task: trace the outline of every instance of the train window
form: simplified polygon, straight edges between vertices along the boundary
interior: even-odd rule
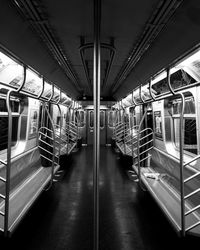
[[[89,124],[90,128],[93,128],[94,126],[94,111],[89,111]]]
[[[1,117],[0,115],[0,150],[3,150],[7,148],[8,144],[8,117]],[[17,141],[18,123],[18,117],[13,117],[12,122],[12,139],[11,146],[13,146],[15,145]]]
[[[84,127],[85,123],[85,114],[84,110],[80,110],[78,113],[78,117],[79,125],[80,127]]]
[[[133,94],[134,96],[134,98],[137,104],[142,103],[142,101],[140,97],[140,88],[136,88],[138,89],[134,90]]]
[[[61,96],[60,101],[62,104],[66,104],[69,99],[65,93],[61,92]]]
[[[60,127],[61,123],[61,116],[57,116],[56,121],[56,125],[59,125]]]
[[[135,107],[131,107],[129,110],[130,116],[129,114],[130,123],[130,127],[132,127],[136,125],[136,116]]]
[[[184,122],[184,130],[183,147],[184,151],[191,152],[189,153],[197,154],[197,140],[196,121],[194,98],[190,96],[186,98],[185,103]],[[179,147],[180,132],[179,130],[180,118],[180,114],[181,102],[178,100],[174,100],[172,103],[172,108],[173,116],[172,114],[173,122],[174,138],[174,142],[176,147]]]
[[[42,89],[43,84],[42,82],[42,78],[40,77],[35,73],[29,69],[28,69],[26,73],[26,81],[24,86],[23,89],[24,90],[31,93],[35,95],[39,95]]]
[[[173,89],[177,89],[182,87],[196,82],[196,80],[185,71],[182,69],[176,70],[175,68],[171,70],[176,72],[174,72],[170,73],[170,77],[171,85]],[[167,79],[167,72],[163,72],[158,78],[160,78],[160,80],[155,80],[151,83],[155,82],[155,84],[152,84],[152,89],[154,94],[155,93],[157,95],[165,93],[169,91]]]
[[[116,115],[116,112],[114,111],[109,111],[108,114],[108,125],[111,129],[112,128],[115,126]]]
[[[174,90],[175,89],[180,88],[186,85],[188,85],[196,82],[197,81],[193,78],[186,72],[182,69],[181,69],[177,71],[172,74],[171,74],[170,78],[171,84]]]
[[[19,64],[1,52],[0,53],[0,82],[7,84],[9,84],[15,87],[19,87],[22,82],[23,76],[23,66]]]
[[[66,113],[65,120],[66,118],[66,123],[69,123],[70,121],[70,112],[71,112],[69,108],[68,111]]]
[[[53,86],[45,81],[44,86],[44,90],[42,96],[43,97],[47,99],[49,99],[51,96],[53,89],[52,91]]]
[[[10,101],[11,111],[14,112],[18,112],[19,108],[19,102],[17,101],[12,100]],[[0,112],[7,112],[6,101],[5,99],[0,99]]]
[[[145,84],[147,85],[143,85],[141,89],[142,98],[146,101],[150,99],[151,99],[149,88],[149,84]]]
[[[8,114],[6,104],[6,100],[3,98],[1,98],[0,101],[0,150],[3,150],[7,148],[8,144],[7,145],[8,137]],[[13,146],[16,144],[17,140],[18,132],[19,110],[19,101],[17,100],[11,99],[11,109],[13,113],[12,116],[12,137],[11,146]]]
[[[102,130],[105,126],[105,111],[100,111],[100,127]]]
[[[54,85],[54,92],[52,100],[56,102],[58,102],[60,98],[60,90],[56,87]]]
[[[161,73],[156,77],[156,78],[152,80],[152,92],[156,95],[162,94],[168,92],[166,91],[170,91],[168,90],[167,81],[167,72],[165,71]]]

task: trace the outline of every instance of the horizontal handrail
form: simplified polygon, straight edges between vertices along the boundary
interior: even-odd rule
[[[119,131],[124,131],[124,127],[119,127],[115,129],[115,133]]]
[[[3,216],[5,216],[5,213],[1,211],[0,210],[0,215]],[[3,230],[2,229],[2,231],[3,231]]]
[[[0,159],[0,163],[1,163],[6,166],[7,164],[5,161],[1,160]]]
[[[47,151],[44,147],[38,146],[39,148],[43,150],[49,154],[53,156],[54,154],[48,150]]]
[[[50,131],[48,132],[52,132],[54,131],[46,127],[40,127],[39,130],[44,129]]]
[[[185,183],[191,180],[199,175],[200,175],[200,172],[198,172],[193,175],[185,179],[184,182]]]
[[[186,216],[192,213],[200,208],[200,205],[197,205],[197,206],[191,209],[185,213],[185,217]]]
[[[200,192],[200,188],[197,188],[197,189],[190,193],[184,196],[184,200],[188,199],[189,198],[199,192]]]
[[[152,130],[151,128],[146,128],[144,129],[139,132],[140,134],[149,130],[149,131],[153,131]]]
[[[142,162],[151,157],[151,156],[148,155],[147,157],[140,159],[140,162]]]
[[[149,136],[153,135],[153,132],[150,133],[138,139],[140,140],[140,141],[144,139],[145,138],[149,137]]]
[[[117,126],[121,124],[125,124],[123,122],[119,122],[114,125]]]
[[[195,157],[189,161],[183,164],[183,168],[184,167],[189,164],[190,164],[200,158],[200,155],[199,155]]]
[[[151,147],[141,152],[139,155],[141,155],[151,150],[154,146]]]
[[[40,141],[49,146],[53,148],[53,145],[52,145],[41,139],[40,140]]]
[[[47,157],[42,154],[40,154],[41,156],[42,157],[49,161],[49,162],[53,163],[53,161]]]
[[[53,141],[53,138],[44,133],[40,131],[38,133]],[[41,137],[40,140],[42,140]]]
[[[0,177],[0,181],[6,182],[6,179],[2,177]]]
[[[185,229],[185,231],[189,231],[199,225],[200,225],[200,221],[199,221],[195,223],[191,226]]]
[[[184,195],[184,200],[185,200],[197,193],[200,192],[200,188],[199,188],[194,191],[185,196]]]
[[[140,148],[153,142],[153,139],[151,139],[151,140],[145,143],[144,143],[138,147]]]
[[[0,198],[3,199],[7,198],[5,196],[5,195],[0,194]]]

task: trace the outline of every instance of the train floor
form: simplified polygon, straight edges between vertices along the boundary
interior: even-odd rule
[[[10,239],[0,238],[0,249],[41,250],[93,250],[93,178],[92,169],[93,163],[92,154],[92,147],[82,147],[80,151],[73,153],[71,158],[63,160],[63,165],[64,173],[51,189],[42,194],[21,223]],[[110,147],[101,147],[100,177],[99,181],[100,199],[100,230],[99,234],[100,238],[100,250],[150,250],[195,249],[195,246],[200,246],[200,238],[191,237],[179,238],[150,195],[146,192],[140,190],[137,183],[130,180],[127,174],[126,161],[122,160],[116,152]]]

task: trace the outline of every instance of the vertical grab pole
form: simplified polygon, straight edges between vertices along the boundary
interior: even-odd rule
[[[182,107],[180,115],[180,132],[179,130],[180,136],[180,172],[181,190],[181,220],[182,236],[185,236],[185,208],[184,191],[184,182],[183,169],[184,165],[183,158],[183,138],[184,132],[183,134],[184,129],[184,125],[183,121],[184,119],[184,115],[185,101],[184,94],[182,93],[180,93],[182,101]]]
[[[57,104],[58,110],[59,110],[60,120],[60,127],[59,125],[60,129],[59,136],[60,137],[59,150],[58,155],[59,153],[58,158],[58,166],[60,164],[60,160],[61,146],[62,131],[62,114],[61,109],[59,104]]]
[[[123,123],[123,131],[124,145],[124,154],[126,154],[126,146],[125,142],[126,130],[125,115],[125,108],[123,107],[123,103],[121,99],[121,105],[123,113],[122,115]]]
[[[100,120],[99,122],[100,115],[100,80],[101,82],[100,73],[101,68],[100,62],[101,64],[100,37],[101,15],[101,0],[94,0],[94,48],[93,61],[94,59],[93,68],[93,89],[94,101],[93,99],[94,105],[94,166],[93,177],[94,199],[94,250],[98,250],[99,248],[99,170],[100,148]]]
[[[8,114],[8,140],[7,157],[7,161],[6,178],[6,184],[5,207],[5,211],[4,228],[4,235],[7,236],[8,236],[9,220],[9,204],[10,186],[10,175],[11,157],[11,152],[12,134],[12,113],[10,105],[10,97],[12,90],[9,90],[7,94],[6,103]]]
[[[167,72],[167,77],[168,87],[170,91],[173,95],[179,95],[181,96],[182,106],[180,114],[179,134],[180,156],[180,187],[181,195],[180,193],[181,203],[181,224],[182,236],[185,236],[185,211],[184,188],[184,176],[183,174],[184,170],[183,149],[183,140],[184,122],[184,116],[185,102],[185,98],[183,93],[176,93],[174,90],[171,85],[170,76],[170,70],[168,67]]]
[[[69,151],[69,137],[70,123],[71,109],[72,103],[68,108],[68,121],[66,125],[67,133],[67,155]]]

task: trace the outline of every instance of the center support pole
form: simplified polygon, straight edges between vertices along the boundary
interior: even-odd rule
[[[101,12],[101,0],[94,0],[94,39],[93,70],[93,89],[94,117],[94,162],[93,177],[94,199],[94,245],[93,249],[98,250],[99,248],[99,170],[100,150],[100,80],[101,82],[100,75],[100,69],[101,71],[100,65],[101,61],[100,40],[100,34]]]

